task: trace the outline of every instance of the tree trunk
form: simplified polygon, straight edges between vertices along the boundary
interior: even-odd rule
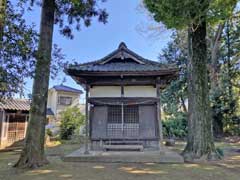
[[[217,96],[216,91],[218,91],[219,87],[218,82],[219,78],[218,77],[219,69],[218,65],[219,49],[221,42],[221,38],[223,30],[225,23],[220,23],[218,26],[217,30],[214,37],[212,41],[211,54],[210,76],[210,82],[211,86],[210,91],[211,96],[215,99],[212,100],[215,100],[219,99],[218,94]],[[212,107],[213,115],[213,129],[214,135],[215,137],[224,135],[223,134],[223,120],[221,116],[217,115],[217,112],[213,112],[215,111],[214,107]]]
[[[54,20],[54,13],[55,5],[54,0],[44,0],[42,5],[42,9],[40,31],[40,37],[38,49],[37,60],[34,79],[33,88],[33,93],[31,107],[30,112],[30,116],[24,148],[21,154],[19,161],[15,165],[15,167],[28,168],[36,168],[48,163],[44,153],[45,132],[46,114],[46,109],[48,93],[49,78],[50,72],[51,55]]]
[[[233,97],[231,78],[232,77],[231,64],[231,57],[232,51],[231,47],[230,32],[230,24],[228,19],[227,24],[227,66],[228,72],[227,70],[228,76],[228,82],[229,80],[228,87],[228,93],[229,97]],[[230,108],[231,110],[231,107]]]
[[[204,21],[197,25],[195,25],[188,31],[189,37],[189,49],[188,82],[189,105],[188,116],[188,129],[189,133],[188,135],[187,144],[184,151],[183,150],[183,155],[186,161],[193,161],[197,159],[214,159],[218,157],[215,153],[215,149],[213,140],[212,125],[212,120],[210,112],[209,93],[208,81],[207,62],[207,54],[206,31],[206,22]]]
[[[211,61],[210,72],[211,86],[211,90],[214,90],[218,85],[218,69],[219,71],[218,65],[218,61],[219,49],[221,42],[221,38],[223,30],[225,23],[220,23],[218,26],[217,30],[212,43],[211,52]]]

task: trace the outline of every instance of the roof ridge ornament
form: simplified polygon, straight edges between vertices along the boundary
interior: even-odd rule
[[[145,64],[144,59],[139,56],[135,53],[128,49],[125,43],[123,42],[122,41],[119,45],[118,49],[117,49],[107,56],[102,59],[99,63],[100,64],[105,64],[109,62],[113,59],[118,59],[118,58],[122,60],[127,59],[131,59],[136,62],[140,64]]]
[[[123,42],[121,42],[118,47],[118,49],[122,49],[127,48],[127,45]]]

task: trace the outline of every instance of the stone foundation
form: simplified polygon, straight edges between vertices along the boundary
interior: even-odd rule
[[[182,156],[181,156],[177,153],[170,150],[166,148],[162,148],[164,149],[164,153],[160,153],[160,151],[159,150],[155,151],[137,151],[133,152],[125,151],[126,152],[120,151],[106,151],[108,152],[102,151],[89,151],[89,154],[84,154],[84,148],[75,151],[68,155],[64,157],[63,158],[64,161],[69,162],[90,162],[101,163],[99,162],[108,163],[175,163],[182,163],[184,162]]]

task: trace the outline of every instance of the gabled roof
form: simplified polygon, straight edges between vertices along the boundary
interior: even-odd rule
[[[123,42],[122,41],[119,45],[118,49],[114,51],[100,60],[101,61],[103,61],[98,63],[103,64],[105,64],[109,62],[114,59],[122,59],[120,60],[124,61],[124,59],[132,59],[133,63],[135,61],[137,63],[141,64],[145,64],[144,60],[145,60],[144,58],[138,55],[132,51],[128,49],[125,43]]]
[[[0,109],[9,110],[16,110],[29,111],[30,109],[30,103],[31,103],[29,99],[12,99],[8,98],[10,99],[1,99],[0,102]]]
[[[136,72],[134,73],[141,72],[150,72],[165,71],[163,72],[170,71],[177,72],[177,68],[173,65],[170,65],[162,64],[158,62],[150,60],[144,58],[127,48],[126,44],[122,42],[123,43],[120,43],[119,47],[111,53],[103,58],[102,59],[86,63],[70,65],[66,70],[64,71],[70,75],[74,75],[79,74],[82,72],[90,73],[91,72]]]
[[[80,90],[67,86],[60,84],[62,85],[56,85],[51,88],[55,89],[57,91],[62,91],[76,93],[82,94],[83,92]]]

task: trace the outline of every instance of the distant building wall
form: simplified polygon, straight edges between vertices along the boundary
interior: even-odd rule
[[[48,92],[48,100],[47,107],[50,108],[52,109],[50,110],[52,110],[54,114],[56,114],[57,108],[57,91],[54,89],[50,89]]]
[[[84,116],[85,114],[85,104],[79,104],[78,106],[80,110],[80,111]]]
[[[64,110],[69,107],[78,106],[79,104],[80,95],[75,93],[67,92],[59,91],[57,92],[56,101],[56,113],[55,113],[58,119],[60,117],[60,113]],[[71,105],[62,105],[58,103],[58,98],[60,97],[70,97],[72,98],[72,102]]]
[[[50,110],[52,110],[54,114],[56,119],[59,119],[60,117],[60,113],[68,107],[78,106],[79,104],[80,94],[76,93],[61,91],[57,91],[54,89],[50,89],[48,93],[48,102],[47,107],[52,109]],[[72,102],[71,105],[63,105],[59,104],[59,98],[61,97],[70,97],[72,98]]]

